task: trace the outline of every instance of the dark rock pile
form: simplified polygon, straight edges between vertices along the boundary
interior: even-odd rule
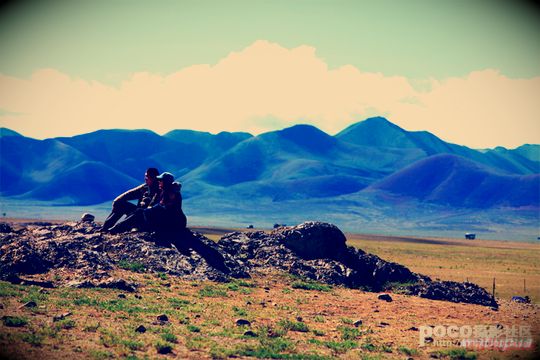
[[[137,265],[145,271],[161,272],[191,280],[229,281],[230,277],[242,278],[259,269],[274,268],[302,277],[330,284],[375,291],[396,289],[409,294],[432,299],[470,303],[497,307],[494,298],[483,289],[471,283],[439,282],[433,281],[428,277],[413,273],[404,266],[383,260],[376,256],[346,245],[346,237],[335,225],[316,222],[308,222],[292,227],[282,227],[268,233],[260,231],[243,233],[237,232],[226,234],[217,244],[195,232],[187,231],[182,234],[159,236],[150,233],[134,232],[116,235],[100,233],[98,225],[92,221],[57,225],[31,225],[15,230],[9,226],[0,226],[0,279],[15,281],[24,275],[45,273],[55,269],[66,269],[75,274],[76,280],[56,285],[113,287],[117,284],[126,287],[136,288],[136,284],[126,284],[117,279],[110,279],[111,271],[119,267],[129,268]]]
[[[228,281],[229,277],[245,277],[249,276],[240,265],[228,254],[220,249],[215,243],[199,234],[191,233],[182,234],[182,238],[196,238],[209,250],[210,255],[205,258],[190,249],[178,249],[171,246],[169,241],[149,233],[137,232],[116,235],[100,233],[100,226],[93,222],[80,222],[46,226],[28,226],[16,231],[0,233],[0,279],[14,281],[19,275],[40,274],[55,269],[66,269],[73,273],[76,278],[81,279],[79,286],[90,283],[97,285],[111,276],[110,271],[118,267],[139,268],[149,271],[166,273],[192,280]]]

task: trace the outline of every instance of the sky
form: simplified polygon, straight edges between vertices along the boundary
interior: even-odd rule
[[[520,0],[353,0],[214,0],[173,1],[111,0],[76,1],[62,0],[20,0],[4,3],[0,12],[0,125],[37,139],[80,134],[104,128],[149,129],[161,134],[174,129],[190,129],[217,133],[221,131],[243,131],[258,134],[302,123],[311,124],[332,135],[352,124],[372,116],[382,116],[409,131],[427,130],[447,141],[475,148],[516,147],[526,143],[540,144],[540,9],[535,2]]]

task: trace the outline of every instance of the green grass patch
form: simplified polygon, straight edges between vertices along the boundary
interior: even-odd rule
[[[156,274],[156,278],[157,277],[162,280],[167,280],[168,278],[167,274],[165,273],[159,272]]]
[[[201,331],[202,330],[198,327],[194,325],[190,325],[192,324],[186,326],[187,330],[193,333],[200,333]]]
[[[134,272],[141,273],[145,272],[146,268],[144,264],[137,262],[131,262],[127,260],[120,260],[117,264],[117,266],[123,269],[128,270]]]
[[[366,342],[360,345],[361,349],[364,350],[371,352],[377,351],[378,347],[374,344],[370,342]]]
[[[2,281],[0,281],[0,297],[7,297],[18,296],[20,293],[18,287],[10,283]]]
[[[124,346],[130,350],[134,351],[138,351],[143,349],[144,347],[144,343],[139,341],[127,340],[121,340],[120,343]]]
[[[4,316],[2,319],[4,325],[10,327],[20,327],[24,326],[28,324],[28,320],[26,318],[17,316]]]
[[[447,349],[438,351],[432,354],[435,354],[442,358],[449,358],[453,360],[473,360],[477,359],[478,355],[475,352],[469,351],[463,348],[455,348],[451,349]]]
[[[278,322],[278,325],[282,327],[285,331],[286,330],[301,332],[309,332],[309,329],[307,325],[303,322],[294,322],[286,319]]]
[[[55,323],[55,328],[59,330],[62,329],[71,329],[77,326],[74,320],[70,319],[64,319]]]
[[[347,327],[340,327],[337,329],[341,332],[341,336],[343,340],[354,340],[358,338],[362,335],[362,333],[359,329],[355,328]]]
[[[415,349],[412,349],[404,346],[400,346],[397,351],[405,355],[410,356],[417,355],[418,353],[419,352]]]
[[[337,354],[341,354],[345,353],[350,350],[354,349],[358,347],[358,343],[354,341],[350,340],[340,341],[342,342],[332,341],[325,341],[324,344],[327,347]]]
[[[37,287],[31,286],[27,291],[25,295],[21,298],[21,302],[24,303],[32,301],[36,302],[38,304],[47,301],[49,297],[49,294],[41,292],[39,288]]]
[[[223,289],[216,286],[208,285],[203,288],[199,290],[199,295],[203,297],[225,297],[228,295],[227,291]]]
[[[312,281],[307,281],[297,280],[292,283],[291,286],[294,289],[312,290],[328,292],[332,290],[331,286]]]
[[[234,311],[235,315],[240,316],[247,316],[248,314],[247,310],[243,308],[240,308],[236,306],[233,306],[232,310]]]
[[[108,359],[114,358],[114,355],[110,352],[108,351],[98,350],[93,349],[89,351],[89,354],[92,358],[97,360]]]
[[[183,299],[173,298],[169,298],[168,301],[171,305],[172,306],[177,309],[184,308],[185,308],[192,303],[191,302],[187,300]]]
[[[41,346],[43,343],[44,337],[42,334],[36,333],[24,333],[20,335],[21,340],[33,346]]]
[[[177,343],[178,341],[178,337],[174,334],[170,332],[166,331],[161,336],[162,339],[167,342],[173,343]]]

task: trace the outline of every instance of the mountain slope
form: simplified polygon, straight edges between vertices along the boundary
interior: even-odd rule
[[[0,137],[11,136],[22,136],[21,134],[17,132],[10,129],[4,127],[0,127]]]
[[[483,208],[498,206],[518,207],[527,206],[540,207],[540,174],[523,176],[503,175],[497,173],[482,165],[455,155],[443,154],[429,157],[419,161],[395,173],[370,187],[370,190],[379,190],[402,196],[445,205],[464,207]]]
[[[518,158],[510,154],[494,151],[489,151],[485,153],[471,149],[467,147],[445,142],[434,135],[425,131],[409,132],[381,117],[375,117],[353,124],[336,135],[337,139],[358,145],[392,148],[419,149],[427,156],[445,153],[457,155],[470,159],[495,168],[510,174],[533,174],[540,172],[540,163],[523,158]]]
[[[142,183],[118,171],[99,162],[85,161],[69,169],[68,169],[57,176],[51,181],[35,188],[21,196],[24,198],[29,198],[47,201],[57,201],[64,204],[85,205],[103,202],[111,199],[131,188]]]
[[[61,173],[66,169],[77,165],[85,161],[89,158],[73,147],[54,139],[38,140],[20,136],[7,136],[5,137],[0,137],[0,147],[1,151],[0,162],[0,193],[4,196],[8,196],[22,193],[30,190],[40,185],[53,181],[55,177]]]
[[[67,138],[56,138],[59,140],[79,150],[92,160],[101,162],[114,168],[132,177],[142,178],[147,167],[156,167],[161,171],[169,171],[178,176],[200,165],[206,158],[206,153],[203,148],[197,144],[187,144],[162,137],[150,130],[99,130],[99,131]]]
[[[185,181],[200,181],[217,186],[229,186],[249,182],[257,182],[257,188],[263,192],[259,195],[274,197],[274,193],[281,193],[280,199],[287,197],[286,193],[292,190],[298,196],[304,197],[310,194],[331,194],[340,193],[338,185],[332,185],[333,191],[328,191],[329,184],[339,184],[338,179],[343,179],[341,194],[358,191],[372,182],[389,174],[402,166],[420,158],[421,154],[413,150],[395,149],[391,151],[381,151],[372,147],[362,147],[342,142],[312,126],[306,125],[298,125],[283,130],[266,133],[243,141],[218,158],[202,166],[185,176]]]

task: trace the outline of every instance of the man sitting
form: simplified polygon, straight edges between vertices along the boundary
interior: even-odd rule
[[[176,233],[181,232],[186,229],[186,217],[182,210],[182,200],[180,192],[180,184],[174,181],[174,176],[170,173],[166,172],[156,177],[158,184],[159,192],[155,199],[151,207],[137,209],[124,219],[108,230],[112,233],[117,233],[129,231],[130,229],[135,228],[144,231],[163,233]]]
[[[120,195],[114,199],[112,206],[112,211],[104,222],[102,229],[106,231],[110,230],[118,221],[123,215],[128,216],[132,214],[138,209],[144,209],[153,206],[159,199],[159,190],[157,178],[159,171],[155,168],[148,168],[145,174],[145,183],[138,186]],[[130,202],[130,200],[138,200],[136,205]]]

